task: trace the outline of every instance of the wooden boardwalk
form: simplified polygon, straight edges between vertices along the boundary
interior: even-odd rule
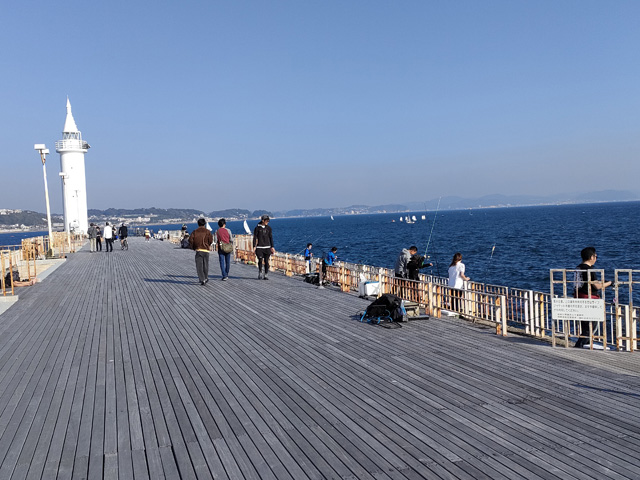
[[[217,255],[211,255],[212,279],[205,287],[198,285],[192,253],[163,242],[132,238],[129,252],[92,253],[82,249],[37,286],[20,289],[20,300],[0,317],[0,478],[178,479],[205,478],[251,479],[560,478],[640,478],[640,355],[557,348],[521,337],[500,338],[490,331],[458,320],[422,320],[391,330],[359,323],[353,316],[369,302],[331,289],[321,290],[297,280],[273,273],[268,281],[258,281],[255,266],[232,265],[230,281],[220,282]]]

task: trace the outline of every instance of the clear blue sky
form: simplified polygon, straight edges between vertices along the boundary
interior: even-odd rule
[[[638,191],[640,144],[640,1],[376,1],[161,1],[58,2],[23,0],[4,8],[0,23],[1,160],[0,207],[44,211],[42,168],[32,144],[44,142],[53,152],[47,163],[53,211],[62,212],[59,161],[53,143],[61,137],[68,94],[78,128],[92,147],[86,157],[89,208],[182,207],[206,211],[234,207],[269,210],[418,201],[449,195],[472,197],[487,194],[547,194],[612,189]]]

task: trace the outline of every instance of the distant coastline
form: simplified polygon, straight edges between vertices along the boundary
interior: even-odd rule
[[[372,206],[364,205],[352,205],[347,207],[300,209],[281,211],[232,209],[218,210],[209,212],[193,209],[168,209],[150,208],[122,209],[110,208],[106,210],[89,209],[89,221],[99,223],[109,221],[119,223],[124,222],[137,225],[157,225],[183,223],[195,223],[198,218],[204,217],[214,221],[223,217],[230,221],[255,220],[265,213],[274,218],[300,218],[339,215],[387,214],[391,213],[426,212],[437,210],[445,211],[571,205],[613,203],[640,201],[640,195],[625,191],[603,191],[583,194],[563,195],[543,197],[492,195],[471,199],[456,197],[443,197],[422,202],[412,202]],[[13,233],[46,230],[46,219],[44,214],[31,211],[0,209],[0,233]],[[62,217],[59,213],[52,215],[54,230],[58,231],[63,228]]]

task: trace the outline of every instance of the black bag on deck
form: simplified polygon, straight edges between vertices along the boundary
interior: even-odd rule
[[[406,311],[404,307],[402,299],[392,294],[384,294],[369,305],[363,314],[360,321],[369,323],[378,324],[389,322],[399,322],[406,321]]]
[[[315,285],[319,285],[319,275],[316,271],[316,273],[309,273],[304,275],[304,281],[311,284]]]

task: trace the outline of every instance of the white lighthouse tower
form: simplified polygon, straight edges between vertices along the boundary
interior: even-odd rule
[[[67,112],[62,139],[56,142],[56,150],[60,155],[61,172],[64,212],[65,231],[74,231],[78,233],[86,233],[88,229],[87,199],[84,155],[90,147],[88,143],[82,140],[81,133],[78,129],[72,114],[69,100],[67,97]]]

